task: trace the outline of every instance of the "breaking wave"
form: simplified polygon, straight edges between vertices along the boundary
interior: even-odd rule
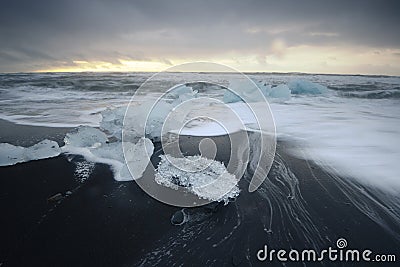
[[[343,97],[361,98],[370,99],[400,99],[400,89],[388,89],[384,90],[364,91],[357,91],[339,92],[339,95]]]

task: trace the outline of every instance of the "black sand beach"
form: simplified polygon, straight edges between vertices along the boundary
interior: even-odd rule
[[[0,137],[0,143],[9,143],[18,146],[22,146],[26,147],[31,146],[45,139],[50,139],[57,142],[60,146],[64,143],[63,140],[67,132],[71,131],[71,128],[65,127],[47,127],[37,126],[23,125],[17,124],[4,120],[0,119],[0,130],[1,128]]]
[[[341,179],[348,189],[352,186],[343,178],[333,177],[312,162],[296,158],[286,152],[293,144],[280,140],[275,161],[268,178],[259,190],[253,193],[247,192],[248,182],[243,178],[240,183],[242,191],[237,200],[226,205],[216,205],[182,210],[190,219],[182,225],[173,225],[170,218],[181,209],[158,202],[143,192],[135,182],[118,182],[113,179],[113,175],[108,165],[96,164],[88,179],[84,181],[77,179],[75,172],[76,164],[84,161],[82,157],[61,155],[55,158],[29,162],[0,168],[0,211],[2,215],[0,231],[0,266],[194,266],[264,266],[272,263],[257,261],[256,253],[266,245],[272,249],[295,249],[335,247],[337,238],[346,238],[349,248],[370,249],[375,253],[395,254],[399,260],[399,242],[393,235],[363,213],[349,200],[336,179]],[[2,121],[1,141],[26,146],[46,138],[62,143],[62,138],[68,129],[24,126]],[[59,197],[54,202],[47,199],[59,193]],[[326,267],[335,264],[325,260]],[[388,266],[387,262],[378,266]],[[339,266],[346,263],[336,262]],[[354,266],[359,264],[347,263]]]

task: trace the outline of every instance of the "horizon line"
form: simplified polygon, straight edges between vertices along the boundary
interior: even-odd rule
[[[233,71],[232,72],[226,71],[167,71],[169,70],[161,71],[119,71],[111,70],[109,71],[26,71],[4,72],[0,72],[0,75],[15,74],[47,74],[66,73],[64,74],[71,73],[154,73],[164,72],[175,73],[204,73],[227,74],[239,74]],[[373,74],[351,73],[332,73],[302,72],[292,71],[288,72],[270,71],[244,71],[239,73],[248,74],[262,74],[293,75],[299,74],[304,75],[317,75],[340,76],[360,76],[383,77],[400,77],[400,74],[396,75],[384,74]]]

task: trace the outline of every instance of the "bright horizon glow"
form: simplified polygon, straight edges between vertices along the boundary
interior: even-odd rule
[[[400,50],[394,49],[387,49],[355,48],[351,47],[345,48],[309,46],[286,47],[283,42],[278,42],[276,46],[274,53],[267,56],[261,57],[256,54],[240,55],[236,53],[227,53],[223,55],[212,57],[196,57],[180,59],[179,58],[166,61],[161,61],[156,59],[144,61],[122,59],[118,59],[113,62],[101,61],[96,60],[92,61],[77,59],[70,65],[36,70],[32,72],[156,72],[163,71],[173,66],[188,62],[199,62],[197,61],[213,62],[229,66],[241,72],[278,72],[289,73],[293,72],[304,73],[339,74],[383,75],[400,76]],[[191,71],[213,72],[217,72],[214,70],[193,70]]]
[[[75,60],[73,61],[74,65],[72,66],[54,67],[56,68],[42,69],[33,72],[127,72],[131,71],[136,72],[153,72],[162,71],[169,66],[165,63],[153,61],[133,61],[123,60],[119,59],[119,64],[103,61],[97,61]]]

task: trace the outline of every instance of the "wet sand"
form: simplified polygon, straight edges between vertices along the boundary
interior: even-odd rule
[[[26,146],[31,146],[45,139],[50,139],[56,141],[59,145],[63,145],[63,141],[65,134],[73,128],[63,127],[45,127],[39,126],[21,125],[17,124],[1,119],[0,120],[0,143],[9,143],[14,145],[28,147]]]
[[[85,161],[80,157],[67,157],[63,155],[50,159],[29,162],[0,168],[0,211],[2,218],[0,253],[0,266],[169,266],[174,265],[201,266],[264,266],[271,263],[257,261],[256,252],[266,244],[273,249],[288,248],[321,248],[335,245],[336,240],[341,237],[346,238],[350,248],[368,248],[377,253],[396,254],[399,260],[399,240],[359,210],[346,196],[332,177],[314,163],[293,157],[285,151],[293,144],[279,141],[276,160],[265,184],[255,193],[247,192],[247,181],[243,178],[240,183],[242,191],[237,200],[225,206],[210,206],[183,210],[191,220],[179,226],[171,224],[171,217],[182,209],[158,202],[142,191],[135,182],[116,182],[108,165],[97,164],[87,181],[80,181],[74,173],[77,163]],[[24,126],[11,124],[2,132],[0,141],[23,145],[25,140],[35,140],[44,137],[61,142],[66,129]],[[285,172],[294,174],[297,179],[282,179]],[[58,192],[63,196],[57,201],[47,201]],[[332,262],[324,262],[329,267]],[[382,263],[378,266],[388,266]]]

